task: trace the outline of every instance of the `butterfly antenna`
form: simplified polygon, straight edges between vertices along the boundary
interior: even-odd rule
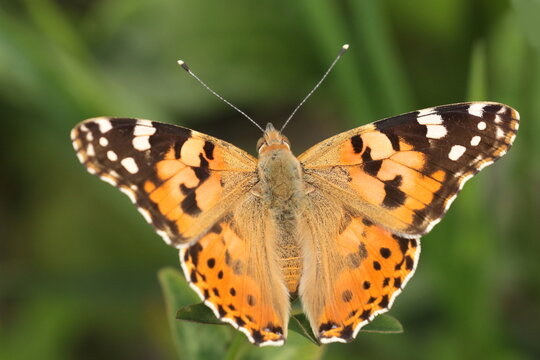
[[[331,64],[328,69],[319,81],[315,86],[296,107],[291,114],[287,119],[282,127],[281,126],[280,132],[284,131],[283,130],[298,110],[318,88],[328,75],[334,66],[344,53],[348,50],[349,46],[348,44],[344,44],[341,49],[339,53],[332,63]]]
[[[205,83],[194,73],[191,70],[185,62],[181,60],[176,61],[187,73],[193,77],[204,87],[214,95],[221,100],[241,114],[250,121],[258,128],[264,133],[264,129],[256,122],[249,116],[244,112],[231,103],[213,90]]]

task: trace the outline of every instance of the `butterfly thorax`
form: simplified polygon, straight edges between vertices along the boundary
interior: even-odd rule
[[[259,163],[258,167],[259,181],[258,190],[262,199],[263,205],[268,214],[267,219],[268,234],[269,238],[265,239],[268,245],[277,250],[277,255],[288,289],[292,293],[296,292],[301,273],[301,266],[300,249],[298,241],[299,216],[301,212],[305,193],[302,178],[302,167],[297,159],[290,150],[288,140],[268,123],[264,136],[259,142]]]

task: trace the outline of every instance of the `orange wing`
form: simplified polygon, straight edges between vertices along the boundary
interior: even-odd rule
[[[305,169],[307,182],[335,196],[349,199],[348,205],[364,214],[370,220],[394,232],[407,236],[416,236],[425,234],[437,223],[446,212],[466,181],[479,171],[505,154],[511,147],[519,125],[519,114],[513,109],[503,104],[491,103],[464,103],[436,107],[409,113],[380,121],[342,133],[318,144],[298,157]]]
[[[176,246],[195,241],[213,226],[257,180],[256,173],[256,160],[247,153],[228,143],[201,133],[181,127],[147,120],[116,118],[94,118],[81,123],[72,130],[71,137],[78,157],[89,172],[118,188],[130,198],[147,221],[154,226],[157,232],[168,244]]]
[[[246,197],[246,201],[236,210],[236,216],[229,215],[196,243],[180,252],[182,267],[190,285],[220,320],[225,321],[244,333],[251,342],[259,346],[282,346],[287,335],[287,327],[289,316],[289,298],[274,250],[265,248],[270,241],[264,237],[264,218],[261,214],[260,205]]]
[[[128,195],[145,218],[168,243],[179,248],[182,267],[190,285],[219,318],[245,333],[250,341],[258,345],[282,345],[286,336],[289,313],[288,295],[274,250],[265,248],[269,242],[265,237],[265,214],[259,199],[249,191],[257,181],[256,160],[248,154],[228,143],[186,128],[146,120],[130,119],[97,118],[85,121],[72,130],[72,140],[79,159],[89,171],[115,186]]]
[[[300,289],[303,304],[314,332],[323,343],[351,341],[360,328],[376,315],[387,310],[415,269],[419,253],[419,237],[427,232],[441,219],[466,181],[479,171],[505,154],[511,146],[518,128],[519,113],[506,105],[492,103],[464,103],[431,108],[379,121],[338,135],[320,143],[298,157],[304,168],[304,179],[311,190],[307,195],[308,203],[304,217],[305,234],[302,240],[305,257]]]
[[[335,262],[331,264],[321,263],[330,267],[332,281],[328,284],[320,284],[316,287],[302,289],[302,299],[306,312],[309,316],[313,330],[322,343],[341,342],[348,342],[354,339],[361,328],[377,315],[387,311],[391,306],[395,298],[401,291],[414,272],[420,251],[419,237],[409,239],[395,235],[362,217],[350,217],[348,223],[334,240],[333,249],[324,254]],[[309,284],[325,278],[323,266],[315,270],[307,270],[302,279]]]

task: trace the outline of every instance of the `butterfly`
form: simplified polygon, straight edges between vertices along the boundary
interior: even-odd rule
[[[229,143],[187,128],[142,119],[101,117],[83,121],[72,130],[71,137],[77,156],[86,169],[126,194],[166,243],[179,249],[182,269],[189,284],[216,316],[244,333],[251,342],[259,346],[284,344],[290,312],[290,299],[299,296],[313,332],[321,343],[348,342],[354,339],[360,329],[377,315],[387,311],[415,271],[420,253],[420,237],[430,231],[442,218],[467,180],[505,154],[513,143],[519,124],[519,112],[501,103],[472,102],[439,106],[388,118],[341,133],[317,144],[297,157],[291,153],[289,140],[269,123],[258,143],[258,159]]]

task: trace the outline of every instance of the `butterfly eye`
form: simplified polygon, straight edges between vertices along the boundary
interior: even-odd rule
[[[266,142],[264,138],[265,137],[263,137],[258,140],[257,145],[256,147],[258,152],[260,152],[262,147],[262,146],[266,144]]]

